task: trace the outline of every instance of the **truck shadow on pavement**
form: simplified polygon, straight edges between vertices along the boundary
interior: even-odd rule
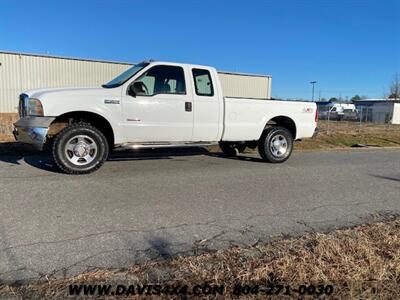
[[[107,161],[125,161],[148,160],[155,160],[178,159],[185,156],[195,156],[204,155],[212,157],[234,160],[257,162],[259,163],[264,161],[262,159],[244,154],[234,157],[230,157],[221,152],[210,151],[205,148],[197,147],[184,147],[180,148],[170,148],[148,149],[122,150],[111,152]],[[60,172],[51,155],[36,151],[29,147],[18,143],[2,143],[0,149],[0,161],[5,162],[10,164],[21,165],[21,161],[35,168],[56,173],[60,173]],[[1,151],[4,146],[8,146],[6,151]]]
[[[246,156],[246,153],[241,153],[240,155],[232,157],[233,156],[228,156],[221,152],[221,153],[210,152],[206,154],[206,155],[219,158],[223,158],[232,160],[245,161],[250,162],[265,163],[265,161],[264,161],[260,158],[252,156]]]
[[[118,161],[141,160],[164,159],[173,159],[174,157],[203,155],[209,153],[207,149],[196,147],[187,147],[183,148],[170,148],[148,149],[122,150],[114,151],[109,155],[108,161]]]
[[[250,156],[246,156],[246,154],[240,154],[240,156],[232,157],[228,156],[221,152],[210,151],[205,148],[197,147],[183,147],[181,148],[170,148],[148,149],[140,149],[132,150],[116,151],[110,154],[108,161],[119,161],[140,160],[163,159],[173,159],[177,157],[190,156],[206,155],[207,156],[227,159],[248,161],[259,162],[263,162],[262,158],[258,158]]]

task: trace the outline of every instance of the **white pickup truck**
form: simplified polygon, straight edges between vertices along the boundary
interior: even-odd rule
[[[284,162],[291,154],[294,140],[311,137],[315,134],[317,127],[316,104],[311,102],[273,100],[267,97],[263,99],[224,97],[219,74],[214,68],[205,66],[165,62],[148,61],[137,64],[101,87],[91,88],[64,88],[31,90],[20,95],[19,104],[20,119],[15,123],[14,135],[16,140],[34,145],[39,149],[51,149],[55,161],[61,170],[70,174],[83,174],[95,171],[103,164],[111,150],[118,147],[149,148],[176,146],[201,146],[219,144],[224,154],[232,156],[241,152],[247,147],[257,149],[264,160],[274,163]]]

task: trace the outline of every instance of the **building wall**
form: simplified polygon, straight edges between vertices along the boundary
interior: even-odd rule
[[[222,87],[224,97],[237,97],[248,98],[271,99],[271,85],[272,77],[268,76],[248,75],[236,74],[234,73],[218,72]]]
[[[98,86],[107,82],[123,71],[130,67],[130,64],[122,63],[96,61],[54,57],[0,52],[0,113],[8,113],[17,111],[16,107],[18,103],[18,95],[22,92],[30,89],[52,87],[77,86]]]
[[[386,102],[384,103],[375,103],[372,107],[372,122],[377,123],[385,123],[389,122],[391,117],[393,108],[393,104],[391,103]]]
[[[393,113],[392,120],[392,124],[400,124],[400,103],[394,103]]]

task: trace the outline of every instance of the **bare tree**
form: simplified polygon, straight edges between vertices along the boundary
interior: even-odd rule
[[[393,100],[398,99],[396,100],[400,99],[400,77],[399,73],[396,73],[393,78],[393,80],[390,86],[390,93],[388,98]]]

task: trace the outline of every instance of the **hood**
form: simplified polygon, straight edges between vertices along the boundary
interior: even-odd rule
[[[105,100],[120,100],[121,96],[121,88],[84,87],[67,87],[63,88],[47,88],[31,90],[23,92],[31,98],[35,98],[40,100],[42,104],[45,116],[57,116],[67,112],[76,110],[89,111],[95,110],[104,105]]]
[[[65,87],[61,88],[48,88],[34,89],[23,92],[31,98],[35,98],[40,99],[44,97],[51,96],[51,97],[61,95],[84,95],[113,94],[110,89],[106,89],[101,87]]]

